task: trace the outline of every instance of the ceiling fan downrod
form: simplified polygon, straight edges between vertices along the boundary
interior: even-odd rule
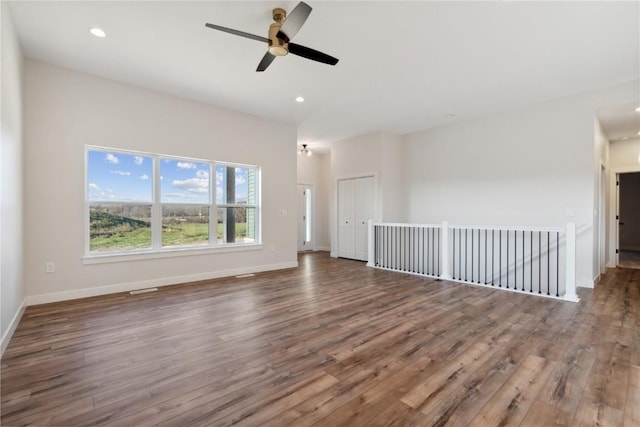
[[[269,51],[272,55],[277,56],[286,56],[289,52],[288,47],[288,43],[278,37],[278,33],[280,32],[282,25],[286,19],[286,11],[281,8],[274,8],[273,11],[273,19],[275,22],[270,25],[269,32]]]

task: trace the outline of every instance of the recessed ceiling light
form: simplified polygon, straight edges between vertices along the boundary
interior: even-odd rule
[[[456,115],[452,113],[448,114],[445,117],[449,119],[452,119],[456,117]]]
[[[296,102],[300,103],[304,102],[304,98],[301,96],[299,96],[295,98]]]
[[[101,29],[96,27],[94,27],[89,30],[91,34],[97,37],[102,38],[106,37],[106,33]]]
[[[619,140],[626,140],[629,138],[625,136],[622,137],[620,137]]]

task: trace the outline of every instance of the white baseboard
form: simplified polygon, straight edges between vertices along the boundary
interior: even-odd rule
[[[0,358],[5,350],[23,315],[27,305],[27,298],[24,298],[19,308],[10,323],[8,328],[5,332],[1,339],[0,346]]]
[[[323,251],[330,252],[331,248],[330,247],[326,247],[320,246],[314,249],[314,251]]]
[[[182,284],[190,282],[220,278],[252,273],[257,273],[298,267],[297,261],[291,262],[248,267],[195,274],[177,276],[155,279],[86,288],[68,291],[28,296],[26,299],[26,305],[29,306],[76,299],[129,291],[148,288]]]
[[[594,285],[596,282],[595,278],[590,281],[592,282],[586,281],[582,281],[577,283],[577,287],[588,288],[594,288]]]

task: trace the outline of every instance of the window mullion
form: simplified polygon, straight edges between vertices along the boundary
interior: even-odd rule
[[[215,162],[209,164],[210,169],[209,178],[209,200],[210,204],[209,213],[209,245],[214,247],[218,244],[217,240],[218,220],[217,222],[218,213],[216,195],[217,195],[216,164]]]
[[[152,249],[162,249],[162,213],[161,194],[160,179],[161,181],[160,172],[160,160],[158,156],[153,156],[153,203],[151,209],[152,240]]]

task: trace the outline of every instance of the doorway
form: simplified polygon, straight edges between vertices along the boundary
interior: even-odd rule
[[[298,251],[314,251],[313,242],[313,205],[314,207],[313,200],[314,193],[312,185],[302,184],[297,184],[297,195],[298,211],[297,215],[298,219],[297,223],[298,231],[298,242],[297,247]]]
[[[631,173],[619,173],[617,179],[617,229],[618,267],[640,269],[640,213],[640,176],[640,172],[633,172]]]

